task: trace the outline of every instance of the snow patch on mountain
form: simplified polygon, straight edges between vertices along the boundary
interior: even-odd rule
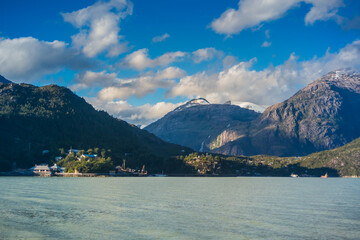
[[[235,105],[242,107],[240,108],[245,108],[250,110],[254,110],[253,111],[261,113],[265,111],[265,110],[268,106],[263,105],[259,105],[249,102],[232,102],[234,106]]]
[[[198,99],[193,99],[189,101],[185,104],[176,108],[174,111],[180,111],[187,108],[200,105],[210,105],[210,103],[204,98],[196,98]]]

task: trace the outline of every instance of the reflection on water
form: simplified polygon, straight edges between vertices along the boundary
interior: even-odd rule
[[[0,239],[360,239],[360,179],[270,178],[47,178],[25,177],[0,177]]]

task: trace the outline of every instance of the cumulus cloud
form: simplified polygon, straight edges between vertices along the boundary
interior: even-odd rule
[[[76,91],[95,87],[102,88],[98,93],[98,97],[103,100],[111,101],[115,99],[126,99],[131,96],[142,97],[154,91],[159,88],[168,88],[174,85],[175,83],[174,79],[178,79],[186,75],[185,71],[176,67],[168,67],[168,68],[154,72],[147,72],[139,76],[132,78],[118,78],[116,73],[108,73],[104,71],[98,72],[87,71],[78,73],[73,80],[74,84],[70,86],[70,90]]]
[[[322,20],[324,21],[336,16],[339,7],[345,6],[342,0],[306,0],[305,2],[313,5],[309,12],[307,14],[305,18],[305,23],[308,24],[312,24],[316,21],[318,20]]]
[[[115,86],[106,87],[99,91],[98,96],[100,99],[105,100],[123,99],[127,99],[131,96],[135,96],[139,98],[143,97],[148,94],[154,92],[159,88],[169,88],[175,84],[175,80],[161,79],[157,79],[151,76],[140,76],[140,77],[129,79],[119,81]]]
[[[344,67],[351,67],[356,69],[360,69],[360,40],[352,43],[342,48],[339,52],[333,53],[328,52],[323,56],[319,58],[316,57],[308,61],[299,62],[295,54],[291,54],[288,60],[281,65],[274,67],[269,67],[261,71],[257,71],[250,69],[256,61],[255,58],[247,62],[241,62],[236,64],[229,68],[224,70],[217,74],[209,75],[205,72],[203,72],[181,78],[178,84],[171,89],[167,93],[169,97],[181,96],[185,96],[189,98],[200,97],[204,97],[214,103],[221,103],[228,100],[242,102],[251,102],[262,105],[270,105],[284,100],[290,97],[302,87],[329,72],[336,69]]]
[[[204,49],[199,49],[193,52],[192,55],[193,56],[192,58],[195,63],[200,63],[200,62],[212,60],[214,58],[222,57],[223,56],[223,52],[221,51],[219,51],[214,48],[202,48]]]
[[[76,91],[84,89],[91,87],[101,87],[108,86],[112,84],[117,80],[117,76],[116,73],[107,73],[104,71],[99,72],[85,71],[86,72],[81,72],[76,75],[74,80],[75,84],[71,85],[70,88],[71,90]]]
[[[103,52],[107,52],[107,55],[111,57],[116,56],[127,50],[127,42],[120,42],[123,37],[119,35],[120,29],[119,24],[121,20],[132,13],[133,6],[131,2],[126,0],[111,0],[107,2],[100,1],[88,7],[69,13],[61,13],[65,21],[70,23],[81,31],[72,37],[73,45],[76,47],[81,48],[84,54],[90,57],[93,57]]]
[[[272,43],[267,41],[264,41],[262,45],[260,46],[265,48],[267,47],[270,47]]]
[[[16,81],[29,82],[45,74],[55,73],[66,67],[70,69],[77,70],[94,67],[95,63],[91,61],[76,50],[67,47],[65,42],[57,41],[53,41],[51,42],[43,41],[30,37],[24,37],[22,38],[8,39],[0,38],[0,73],[10,79]]]
[[[116,117],[136,125],[141,125],[142,128],[162,117],[167,113],[171,111],[184,103],[176,103],[176,104],[164,102],[159,102],[153,105],[149,104],[145,104],[140,106],[134,106],[123,100],[115,101],[104,101],[98,98],[86,98],[87,101],[92,104],[95,108],[104,110]]]
[[[179,51],[166,53],[154,59],[149,58],[148,51],[149,50],[145,48],[136,51],[126,56],[124,60],[118,66],[131,68],[139,70],[143,70],[147,68],[152,68],[158,66],[166,66],[176,61],[181,61],[186,54],[186,53]]]
[[[305,24],[312,24],[316,21],[321,20],[327,20],[338,15],[336,14],[339,7],[344,6],[343,0],[240,0],[238,4],[238,9],[229,9],[222,14],[219,18],[214,20],[211,24],[211,28],[216,32],[220,34],[232,35],[240,32],[245,29],[255,27],[267,22],[280,18],[290,9],[299,6],[301,2],[312,5],[310,11],[305,15]]]
[[[183,70],[177,67],[169,67],[161,71],[158,71],[155,75],[155,79],[175,79],[183,77],[186,75],[186,72]]]
[[[164,34],[160,36],[155,36],[152,40],[152,42],[156,43],[158,42],[162,42],[166,40],[166,39],[170,37],[171,36],[167,33]]]
[[[175,85],[175,80],[186,75],[185,71],[176,67],[168,67],[168,68],[154,72],[148,72],[136,77],[122,79],[117,77],[116,73],[96,72],[89,71],[78,73],[74,80],[75,83],[70,88],[75,91],[88,88],[100,87],[102,88],[98,93],[98,98],[104,101],[112,101],[115,99],[127,99],[132,96],[135,96],[139,98],[143,97],[148,94],[154,92],[159,88],[169,88]]]

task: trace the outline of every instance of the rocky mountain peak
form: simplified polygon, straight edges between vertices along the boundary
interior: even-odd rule
[[[335,87],[344,89],[348,89],[355,92],[360,93],[360,73],[350,68],[346,68],[344,69],[340,69],[332,71],[313,82],[303,89],[302,91],[312,90],[316,90],[319,88],[325,88],[329,89]]]

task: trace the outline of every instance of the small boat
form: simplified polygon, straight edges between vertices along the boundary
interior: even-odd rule
[[[326,173],[325,175],[321,175],[321,178],[328,178],[328,174]]]
[[[292,173],[290,176],[293,178],[295,178],[300,177],[296,174]]]

